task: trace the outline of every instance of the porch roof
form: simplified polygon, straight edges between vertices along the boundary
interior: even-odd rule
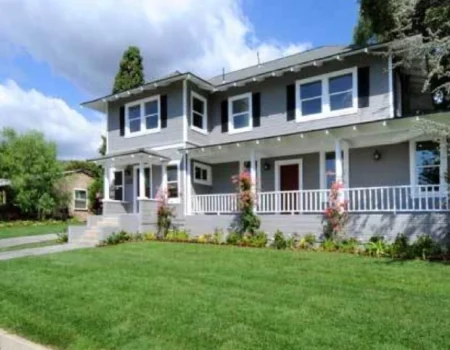
[[[341,140],[346,146],[351,148],[366,147],[387,144],[395,144],[408,141],[425,133],[419,127],[418,120],[428,120],[442,122],[449,124],[449,112],[440,112],[422,116],[413,116],[391,119],[387,119],[337,127],[324,128],[306,131],[302,131],[274,136],[214,144],[184,148],[179,151],[190,155],[196,159],[213,164],[241,160],[248,160],[250,153],[242,151],[255,150],[261,158],[267,158],[297,154],[315,153],[324,150],[334,150],[336,140]]]
[[[137,161],[145,161],[146,163],[159,164],[171,161],[171,159],[157,152],[148,150],[144,148],[137,149],[118,152],[114,153],[110,153],[104,156],[96,158],[90,159],[87,161],[103,163],[109,162],[118,163],[118,162],[125,163],[129,163],[133,158]]]

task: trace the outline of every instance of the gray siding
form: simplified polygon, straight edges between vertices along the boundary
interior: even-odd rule
[[[109,103],[108,108],[108,121],[107,125],[108,135],[108,152],[114,152],[139,148],[148,148],[169,145],[183,142],[183,114],[182,91],[182,83],[177,83],[170,87],[162,88],[158,92],[152,91],[144,92],[141,94],[132,96],[127,99]],[[158,94],[163,95],[167,95],[168,115],[167,127],[156,133],[132,137],[126,137],[120,136],[120,107],[127,103],[150,97]]]
[[[409,143],[406,142],[398,144],[352,149],[349,150],[349,161],[350,173],[349,175],[350,187],[366,187],[389,186],[410,185],[409,156]],[[381,158],[378,162],[373,159],[373,154],[376,149],[381,154]]]
[[[191,195],[198,195],[220,193],[233,193],[236,191],[235,186],[232,182],[232,176],[237,175],[239,172],[240,162],[230,162],[232,163],[211,164],[213,177],[212,182],[212,186],[207,186],[200,184],[194,183],[193,178],[193,166],[191,163],[191,178],[192,186]],[[191,162],[198,162],[194,158]]]
[[[387,59],[379,57],[361,55],[346,58],[342,61],[327,62],[321,67],[308,67],[297,73],[289,73],[280,78],[272,78],[259,83],[231,89],[225,92],[211,95],[209,102],[210,134],[209,142],[213,144],[257,138],[310,130],[348,125],[388,118],[389,114],[389,105]],[[286,86],[293,83],[297,80],[356,66],[361,67],[369,65],[371,66],[370,77],[370,106],[366,108],[360,108],[357,114],[315,120],[305,123],[299,123],[295,121],[286,121]],[[222,133],[221,126],[221,101],[230,97],[248,92],[261,92],[261,126],[255,128],[251,131],[235,134]]]

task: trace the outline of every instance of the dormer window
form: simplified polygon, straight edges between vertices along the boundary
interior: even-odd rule
[[[160,109],[160,98],[159,95],[142,100],[129,103],[125,105],[126,125],[126,136],[136,136],[160,131],[161,126]]]
[[[229,133],[238,133],[252,130],[252,96],[251,92],[246,94],[240,95],[232,97],[228,100],[229,106],[228,111],[229,109]]]
[[[207,100],[199,94],[192,92],[191,97],[191,128],[196,131],[207,134]]]
[[[297,81],[296,84],[296,106],[297,122],[309,121],[314,119],[351,114],[357,112],[358,103],[357,88],[357,67],[327,74]]]

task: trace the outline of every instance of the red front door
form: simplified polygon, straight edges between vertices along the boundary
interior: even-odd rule
[[[300,186],[299,173],[300,169],[299,164],[291,164],[287,165],[280,165],[280,191],[284,192],[287,191],[296,191],[300,190]],[[299,193],[291,193],[282,193],[280,197],[280,204],[282,212],[294,212],[299,211]]]

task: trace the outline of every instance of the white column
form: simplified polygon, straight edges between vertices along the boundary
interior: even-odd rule
[[[145,177],[144,164],[142,160],[141,160],[139,164],[139,192],[138,197],[139,199],[146,198],[145,191]]]
[[[394,108],[394,80],[393,75],[394,71],[393,66],[393,58],[391,53],[388,58],[388,76],[389,106],[389,112],[390,118],[394,118],[395,109]]]
[[[343,166],[342,151],[341,140],[336,140],[335,145],[335,162],[336,170],[335,168],[336,176],[336,182],[342,183],[343,181]]]
[[[185,166],[186,186],[185,190],[186,204],[186,215],[191,215],[192,211],[191,204],[191,189],[192,185],[191,180],[191,161],[188,155],[189,154],[185,154]]]
[[[168,191],[167,184],[167,163],[163,163],[162,166],[162,179],[161,188],[166,194],[167,196],[167,189]]]
[[[254,149],[252,149],[250,159],[250,170],[251,188],[251,192],[254,199],[256,202],[256,180],[257,182],[256,175],[256,153]],[[253,210],[255,211],[256,209],[254,206]],[[261,164],[258,165],[261,166]]]
[[[111,176],[111,171],[109,163],[105,163],[104,168],[104,188],[103,190],[104,194],[103,196],[104,200],[109,200],[110,198],[110,186],[111,180],[110,182]]]

